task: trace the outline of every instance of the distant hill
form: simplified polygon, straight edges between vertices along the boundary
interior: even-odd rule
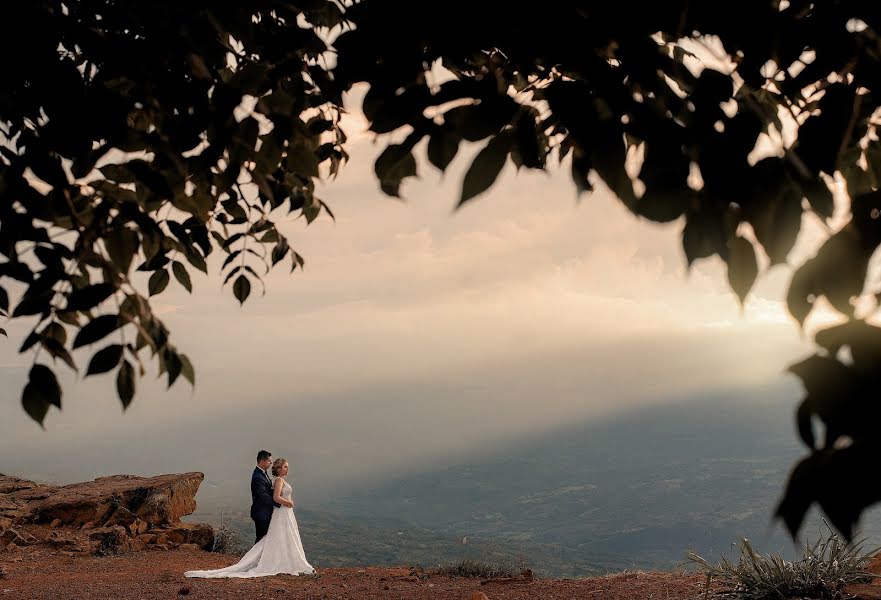
[[[618,569],[622,563],[641,568],[671,568],[681,564],[688,549],[710,558],[729,552],[741,537],[749,537],[761,550],[793,554],[793,546],[779,526],[772,530],[770,518],[791,464],[804,451],[797,446],[792,423],[792,403],[797,396],[790,390],[769,389],[759,394],[721,394],[650,409],[594,424],[581,424],[470,462],[383,483],[366,491],[354,492],[327,504],[325,509],[370,523],[377,519],[399,519],[452,539],[490,540],[496,549],[534,549],[529,563],[552,576]],[[877,540],[881,525],[877,516],[870,516],[864,530]],[[817,519],[804,532],[816,538],[820,530]],[[602,556],[615,557],[605,566]]]

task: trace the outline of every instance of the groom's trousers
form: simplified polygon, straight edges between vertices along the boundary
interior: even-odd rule
[[[255,544],[261,540],[267,533],[270,522],[270,520],[258,520],[254,519],[255,525],[256,535]]]

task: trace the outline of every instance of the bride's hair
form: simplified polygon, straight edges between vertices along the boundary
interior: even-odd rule
[[[283,465],[287,463],[287,460],[283,458],[279,458],[274,461],[272,465],[271,470],[273,476],[278,476],[278,474]]]

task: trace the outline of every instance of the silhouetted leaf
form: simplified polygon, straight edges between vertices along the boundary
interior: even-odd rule
[[[105,165],[98,170],[109,180],[119,183],[132,183],[136,181],[134,176],[126,165],[124,164],[111,164]]]
[[[290,249],[287,240],[283,238],[274,246],[271,256],[271,260],[273,266],[282,260],[286,256]]]
[[[643,194],[634,204],[627,204],[636,214],[656,222],[668,222],[678,218],[692,207],[696,193],[688,187],[687,181],[690,169],[690,160],[683,152],[681,146],[674,140],[660,140],[644,146],[644,160],[639,176],[646,188]]]
[[[728,279],[731,287],[737,295],[742,305],[758,274],[757,260],[752,244],[744,238],[738,235],[729,239],[728,248]]]
[[[263,236],[259,238],[259,242],[263,244],[269,243],[273,243],[278,242],[279,236],[277,230],[273,229],[267,231]]]
[[[223,285],[225,285],[237,274],[243,270],[243,266],[241,264],[234,267],[228,272],[223,281]]]
[[[245,222],[247,219],[247,214],[240,204],[234,199],[222,201],[221,204],[226,212],[236,221]]]
[[[233,285],[233,291],[235,296],[239,301],[242,305],[249,295],[251,290],[251,285],[248,279],[245,275],[240,275],[235,281]]]
[[[814,338],[817,345],[824,347],[834,358],[842,347],[848,347],[850,351],[853,370],[869,375],[875,373],[881,364],[881,328],[872,325],[862,320],[850,320],[845,323],[829,327],[816,333]]]
[[[443,128],[439,128],[432,133],[430,138],[427,151],[427,155],[430,162],[441,171],[445,171],[447,167],[455,157],[458,151],[460,140],[459,136],[454,132]]]
[[[815,290],[823,294],[836,309],[847,315],[853,315],[854,307],[851,300],[862,292],[865,279],[869,256],[860,251],[860,241],[851,228],[847,227],[833,235],[820,247],[814,260],[813,281]]]
[[[305,203],[302,209],[303,214],[307,220],[307,224],[312,222],[318,217],[320,213],[320,209],[321,205],[316,198],[313,197],[311,202]]]
[[[38,363],[33,365],[29,373],[28,382],[23,390],[22,399],[23,408],[29,416],[42,426],[44,420],[50,406],[61,408],[61,390],[53,371],[47,366]]]
[[[723,222],[723,216],[712,208],[708,207],[703,210],[688,214],[682,236],[682,243],[688,266],[692,265],[695,260],[708,257],[717,254],[721,255],[727,251],[726,238]]]
[[[46,268],[58,272],[63,272],[64,268],[60,254],[52,247],[39,245],[34,248],[34,254]]]
[[[55,313],[57,318],[62,322],[75,327],[79,327],[80,323],[79,312],[71,312],[60,310]]]
[[[576,146],[572,152],[571,173],[572,179],[576,186],[577,192],[579,194],[593,191],[593,187],[589,179],[591,168],[590,156],[579,147]]]
[[[128,272],[134,256],[139,246],[139,242],[137,233],[119,224],[109,230],[105,240],[110,258],[120,271],[124,273]]]
[[[43,336],[41,339],[41,343],[44,348],[54,358],[60,359],[66,363],[72,370],[76,371],[76,365],[69,351],[55,338]]]
[[[149,279],[148,286],[149,295],[151,296],[159,294],[164,291],[170,280],[169,272],[163,269],[153,273]]]
[[[26,413],[35,421],[42,426],[46,415],[48,412],[50,404],[41,394],[37,387],[29,381],[25,386],[22,393],[22,405]]]
[[[800,325],[802,325],[812,309],[815,300],[813,280],[813,268],[816,263],[810,260],[797,269],[791,278],[787,295],[787,309]]]
[[[26,352],[28,350],[40,341],[40,335],[36,331],[36,329],[34,329],[26,336],[19,350],[20,353]]]
[[[791,535],[795,538],[811,505],[816,502],[836,529],[850,542],[853,538],[854,528],[862,512],[869,506],[881,500],[881,486],[873,481],[855,488],[853,483],[873,469],[879,450],[878,442],[874,440],[857,440],[844,448],[828,448],[811,454],[798,463],[790,475],[784,495],[775,513],[783,519]],[[840,493],[843,489],[860,489],[858,493]]]
[[[417,175],[416,162],[411,146],[400,144],[390,144],[378,157],[375,164],[375,172],[379,180],[383,191],[390,196],[398,197],[400,183],[404,178]]]
[[[179,358],[181,363],[181,373],[190,383],[193,387],[195,384],[195,372],[190,360],[185,354],[179,354]]]
[[[170,259],[166,253],[168,251],[160,248],[159,252],[153,256],[150,260],[142,263],[137,268],[138,271],[155,271],[161,269],[170,262]]]
[[[802,401],[797,410],[796,415],[796,419],[797,429],[802,440],[811,450],[816,449],[816,445],[812,421],[812,412],[810,402],[806,401]]]
[[[848,372],[847,367],[833,358],[820,355],[814,355],[789,366],[786,370],[796,375],[801,379],[808,394],[815,397],[832,396],[837,396],[841,385],[845,384],[845,389],[850,386],[852,377]],[[830,403],[835,401],[830,398]]]
[[[121,323],[119,316],[115,314],[99,315],[84,325],[77,334],[72,345],[74,349],[99,341],[117,329]]]
[[[797,536],[807,511],[816,499],[815,493],[818,486],[819,463],[823,460],[823,455],[814,453],[799,462],[793,469],[786,484],[784,494],[775,511],[775,516],[782,519],[793,540]]]
[[[114,344],[106,347],[97,352],[92,358],[87,369],[86,376],[103,373],[114,369],[119,363],[122,357],[123,351],[123,346],[119,344]]]
[[[784,262],[795,243],[800,228],[803,211],[802,204],[802,190],[789,176],[782,159],[775,157],[764,159],[755,165],[749,173],[751,180],[752,197],[745,200],[745,218],[752,226],[757,240],[762,246],[770,259],[772,265]]]
[[[632,182],[625,168],[626,150],[622,133],[615,129],[604,130],[604,131],[591,150],[591,163],[592,167],[604,182],[618,197],[624,204],[632,210],[635,206],[637,201]]]
[[[188,261],[192,265],[204,273],[207,273],[207,265],[205,259],[197,252],[191,247],[188,247],[186,250],[185,255]]]
[[[86,287],[73,290],[68,297],[66,311],[87,311],[99,305],[113,294],[114,290],[112,285],[105,282],[91,285]]]
[[[173,261],[172,267],[175,277],[178,281],[188,292],[192,292],[192,286],[189,274],[183,264],[177,261]]]
[[[136,384],[134,369],[128,360],[123,360],[118,372],[117,377],[116,384],[118,396],[123,406],[124,410],[128,408],[134,396]]]
[[[160,249],[162,235],[154,223],[152,227],[146,228],[142,225],[141,228],[141,233],[143,237],[142,246],[146,261],[150,261],[156,256]]]
[[[221,268],[221,271],[225,269],[237,257],[242,253],[241,249],[232,252],[228,255],[223,264]]]
[[[53,290],[45,290],[33,292],[29,290],[25,293],[19,303],[13,311],[12,316],[15,317],[39,314],[48,312],[50,308],[50,303],[55,294]]]
[[[478,153],[464,177],[461,196],[457,206],[460,207],[479,194],[487,190],[495,181],[505,164],[510,148],[510,136],[500,134],[495,137]]]
[[[165,365],[168,377],[168,387],[174,384],[174,383],[180,374],[183,368],[183,363],[179,354],[172,350],[168,350],[165,356]]]
[[[226,249],[233,245],[237,241],[242,238],[245,234],[243,232],[239,232],[230,236],[226,238],[222,245],[222,248]]]
[[[48,323],[40,333],[41,338],[46,339],[51,339],[56,341],[60,344],[65,344],[67,339],[67,334],[63,325],[55,321],[53,321]]]

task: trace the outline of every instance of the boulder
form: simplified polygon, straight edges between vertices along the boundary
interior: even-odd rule
[[[92,551],[99,556],[108,556],[125,552],[131,550],[130,540],[125,529],[121,526],[115,525],[113,526],[100,528],[95,530],[88,535],[92,545]]]
[[[27,512],[24,509],[27,504],[23,501],[17,501],[8,496],[0,495],[0,521],[11,523]]]
[[[27,480],[22,479],[12,476],[0,474],[0,494],[8,494],[24,490],[28,490],[40,487],[40,484]]]
[[[135,521],[127,525],[126,528],[132,536],[136,536],[140,535],[144,533],[148,530],[149,526],[146,522],[139,519],[136,519]]]
[[[158,536],[161,541],[155,542],[159,544],[167,543],[171,545],[176,545],[193,544],[202,549],[209,550],[213,548],[215,535],[214,530],[210,525],[198,523],[180,523],[173,525],[165,525],[157,529]]]
[[[146,478],[128,475],[121,475],[99,478],[93,481],[62,486],[44,498],[31,500],[26,507],[29,514],[23,518],[26,522],[39,523],[51,523],[57,520],[66,527],[83,527],[90,523],[98,527],[114,525],[129,525],[139,520],[152,525],[179,522],[181,517],[191,513],[196,509],[195,496],[204,477],[202,473],[185,473]]]
[[[128,543],[129,543],[129,547],[132,552],[138,552],[146,549],[147,545],[140,540],[141,539],[135,538],[129,538]]]
[[[17,530],[10,528],[0,532],[0,546],[6,546],[10,544],[14,544],[18,546],[26,545],[27,541]]]
[[[148,549],[162,549],[182,546],[212,549],[214,544],[214,529],[207,524],[181,523],[180,518],[196,510],[195,496],[203,479],[201,472],[145,477],[121,475],[100,478],[93,481],[62,486],[44,485],[0,474],[0,551],[14,552],[23,546],[43,545],[57,552],[72,553],[92,552],[101,556]]]
[[[88,552],[89,548],[89,543],[80,536],[73,533],[56,530],[53,530],[50,535],[46,543],[51,547],[69,552],[77,553]]]

